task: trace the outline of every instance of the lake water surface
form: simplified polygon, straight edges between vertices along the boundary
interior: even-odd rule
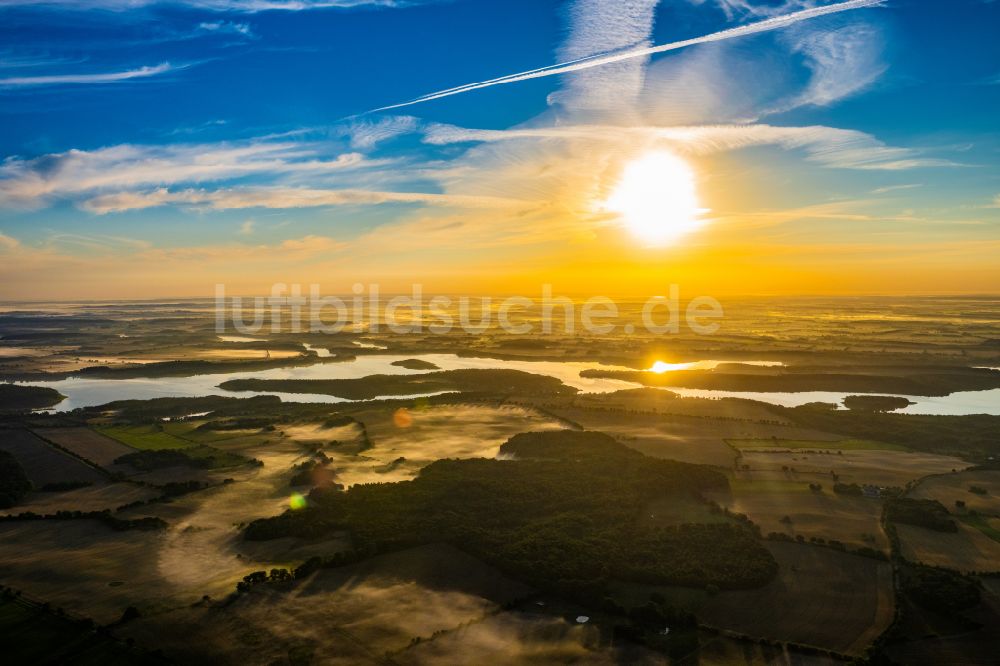
[[[67,411],[82,407],[95,406],[118,400],[217,395],[240,397],[259,395],[276,395],[287,401],[318,403],[349,402],[345,399],[327,395],[268,392],[230,392],[217,387],[220,383],[234,379],[339,379],[360,378],[377,374],[421,374],[426,370],[412,370],[392,365],[394,361],[415,358],[433,363],[443,370],[471,368],[517,370],[554,377],[584,393],[604,393],[640,387],[639,384],[613,379],[580,377],[582,370],[635,370],[631,368],[588,362],[505,360],[487,358],[468,358],[447,354],[396,355],[364,355],[350,361],[271,369],[262,371],[210,374],[182,377],[107,379],[73,377],[57,381],[23,382],[30,385],[51,387],[67,397],[53,411]],[[944,397],[902,396],[914,403],[896,413],[948,415],[987,414],[1000,415],[1000,389],[956,392]],[[748,392],[669,388],[673,392],[686,397],[715,398],[742,398],[791,407],[813,402],[841,403],[849,393],[816,391],[808,392]],[[705,360],[676,367],[712,368],[722,361]],[[308,347],[322,356],[330,354],[327,350]],[[379,398],[413,398],[419,395],[388,396]],[[761,365],[765,362],[744,361]]]

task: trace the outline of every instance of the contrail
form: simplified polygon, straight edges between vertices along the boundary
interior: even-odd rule
[[[699,37],[660,45],[609,53],[597,54],[579,59],[561,63],[430,93],[408,101],[373,109],[369,113],[404,107],[488,87],[572,72],[638,57],[675,50],[698,44],[720,41],[778,29],[820,16],[884,4],[885,0],[849,0],[844,2],[799,11]]]

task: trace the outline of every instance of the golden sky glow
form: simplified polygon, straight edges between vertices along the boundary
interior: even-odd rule
[[[941,53],[952,64],[927,71],[921,3],[849,3],[830,15],[786,16],[795,7],[817,3],[713,2],[665,3],[568,0],[564,3],[481,3],[475,19],[421,45],[428,60],[405,51],[369,56],[382,21],[401,20],[418,35],[442,29],[432,6],[390,11],[299,12],[298,51],[271,42],[278,13],[257,12],[225,40],[242,40],[242,49],[272,66],[231,58],[238,50],[204,39],[164,43],[164,62],[200,64],[152,66],[142,48],[118,65],[64,67],[91,50],[85,29],[63,54],[35,62],[32,57],[60,42],[43,36],[46,15],[39,9],[39,30],[8,31],[12,57],[1,63],[0,146],[0,300],[209,297],[219,282],[232,294],[265,294],[274,282],[320,284],[327,293],[347,293],[355,283],[378,283],[385,292],[408,292],[414,282],[435,293],[537,294],[544,283],[568,295],[646,296],[674,283],[693,295],[985,293],[1000,292],[1000,192],[993,42],[965,34],[994,26],[998,3],[976,3],[978,13]],[[356,63],[318,56],[335,33],[356,45]],[[537,28],[511,44],[506,31],[489,32],[513,11],[527,12],[517,22]],[[444,91],[402,108],[364,112],[417,96],[422,89]],[[454,58],[463,36],[472,35],[468,57]],[[145,23],[149,16],[122,12],[120,18]],[[770,18],[766,34],[751,26]],[[315,86],[317,71],[329,85]]]

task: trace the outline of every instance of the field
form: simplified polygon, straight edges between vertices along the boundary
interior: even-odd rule
[[[287,485],[287,473],[291,466],[305,458],[305,454],[291,441],[276,442],[266,451],[256,454],[264,465],[224,472],[236,482],[188,494],[169,502],[137,507],[123,512],[124,517],[158,516],[171,524],[157,545],[157,561],[162,575],[182,590],[201,590],[213,596],[231,590],[238,579],[254,568],[268,568],[273,565],[292,566],[315,554],[307,548],[292,548],[288,542],[265,548],[244,541],[237,526],[257,518],[275,514],[287,507],[292,490]],[[348,547],[344,540],[335,538],[321,544],[329,553]]]
[[[128,649],[125,645],[105,635],[95,634],[89,626],[77,620],[69,618],[45,608],[40,604],[21,598],[0,597],[0,644],[4,644],[4,659],[7,664],[43,664],[70,663],[79,666],[120,666],[161,663],[160,659]]]
[[[513,435],[522,432],[558,429],[564,427],[559,422],[528,409],[512,406],[446,404],[399,411],[383,410],[359,413],[357,417],[364,422],[373,447],[362,454],[384,465],[400,457],[407,459],[397,473],[366,474],[362,477],[372,481],[405,478],[433,461],[444,458],[456,458],[495,457],[501,444]]]
[[[297,357],[301,355],[301,351],[281,350],[249,349],[214,349],[212,350],[203,350],[196,355],[200,358],[213,359],[261,359],[265,358],[282,359]]]
[[[561,663],[584,664],[590,666],[620,664],[633,664],[640,666],[669,663],[664,656],[651,650],[628,645],[614,649],[602,645],[601,634],[597,626],[576,624],[570,619],[543,614],[516,611],[499,613],[485,617],[480,621],[448,631],[429,641],[423,641],[392,658],[399,664],[441,664],[456,666],[473,663],[486,664],[546,664]]]
[[[908,605],[906,609],[909,618],[904,617],[904,625],[913,624],[912,628],[905,626],[908,640],[890,645],[887,651],[889,656],[897,663],[909,666],[937,666],[941,664],[961,664],[965,666],[993,666],[1000,648],[1000,634],[995,630],[1000,624],[1000,597],[996,578],[983,578],[982,604],[961,614],[969,621],[946,615],[939,615]]]
[[[105,469],[113,469],[115,459],[126,454],[133,453],[135,449],[116,440],[96,432],[88,428],[43,428],[34,431],[40,436],[71,452],[75,455]]]
[[[790,450],[756,450],[748,449],[743,451],[737,463],[740,467],[749,466],[749,471],[740,471],[740,477],[757,480],[765,478],[794,480],[804,482],[820,483],[825,487],[832,487],[835,473],[840,483],[850,483],[902,487],[910,481],[932,474],[938,474],[968,467],[969,463],[954,457],[923,453],[872,450],[828,451],[817,452]]]
[[[801,440],[773,438],[769,439],[731,439],[726,442],[740,450],[768,449],[813,450],[872,450],[907,451],[903,446],[870,440],[849,439],[841,440]]]
[[[955,501],[963,501],[967,511],[974,511],[993,516],[1000,516],[1000,471],[986,471],[970,470],[958,473],[935,476],[922,480],[908,495],[912,497],[938,500],[953,513],[957,513]],[[986,490],[985,495],[969,491],[974,486]]]
[[[589,429],[599,430],[612,435],[628,446],[650,456],[727,467],[732,465],[734,453],[714,431],[734,427],[726,422],[713,422],[713,427],[705,428],[698,419],[681,417],[673,418],[649,414],[631,414],[624,412],[568,408],[559,408],[552,411],[562,417]]]
[[[973,515],[967,515],[960,517],[961,521],[970,526],[975,528],[988,537],[994,540],[1000,542],[1000,518],[977,514]]]
[[[880,520],[885,499],[833,493],[834,482],[907,487],[906,496],[942,501],[960,527],[954,535],[898,524],[903,557],[964,570],[1000,570],[1000,472],[970,470],[1000,455],[1000,417],[890,415],[813,406],[790,408],[745,399],[686,398],[659,388],[633,388],[580,378],[572,360],[634,368],[715,359],[719,376],[753,376],[748,383],[831,374],[911,377],[978,365],[1000,366],[994,304],[983,304],[977,319],[958,318],[971,304],[897,302],[892,312],[852,302],[852,319],[833,315],[826,300],[802,308],[761,302],[731,317],[717,336],[513,336],[498,330],[440,335],[269,333],[267,342],[228,343],[221,359],[213,318],[171,305],[155,317],[144,314],[148,304],[88,305],[72,316],[0,315],[0,335],[39,353],[0,358],[0,377],[55,381],[43,372],[91,366],[81,377],[102,381],[95,394],[123,399],[74,412],[3,414],[0,448],[12,448],[36,483],[89,480],[93,485],[59,492],[30,492],[6,513],[113,510],[117,519],[160,518],[168,524],[162,530],[117,532],[91,519],[0,521],[0,582],[107,625],[133,605],[141,615],[110,631],[186,664],[549,664],[667,664],[667,642],[640,619],[642,610],[690,609],[700,624],[699,664],[829,666],[836,661],[758,639],[794,642],[858,656],[893,618],[892,563],[807,543],[819,539],[890,553]],[[977,607],[968,617],[987,624],[981,632],[950,634],[928,623],[890,648],[900,664],[975,663],[997,621]],[[271,397],[178,397],[200,382],[174,379],[224,370],[243,387],[291,388],[364,398],[397,392],[461,391],[422,398],[303,403]],[[331,565],[293,582],[260,584],[236,596],[235,584],[252,571],[296,567],[315,556]],[[508,361],[545,361],[552,374],[453,371],[450,364],[507,367]],[[749,517],[762,532],[801,537],[806,543],[760,540],[696,494]],[[516,434],[541,431],[538,441],[572,439],[566,450],[499,447]],[[136,452],[173,451],[136,470],[113,461]],[[123,376],[173,397],[133,400]],[[700,541],[658,540],[700,524],[709,536]],[[745,578],[704,579],[717,559]],[[676,465],[670,459],[706,465],[669,476],[644,475]],[[174,456],[226,455],[211,470]],[[348,493],[313,489],[327,479],[352,487]],[[341,358],[298,354],[304,341]],[[62,384],[73,404],[89,404],[70,381]],[[610,434],[592,451],[582,430]],[[704,473],[719,481],[694,490],[685,484]],[[783,368],[734,364],[742,361],[779,361]],[[1000,584],[987,577],[984,590],[994,601]],[[635,463],[616,462],[622,444]],[[125,473],[125,481],[112,481],[102,470]],[[141,504],[170,490],[169,500]]]
[[[258,587],[229,605],[206,604],[137,620],[120,629],[120,635],[134,638],[141,644],[163,648],[167,655],[187,664],[189,660],[222,659],[231,663],[265,663],[284,662],[296,653],[308,653],[319,663],[346,664],[381,660],[387,653],[403,661],[414,638],[430,639],[436,632],[454,630],[466,623],[477,622],[497,612],[502,604],[529,594],[531,590],[459,551],[443,546],[429,546],[381,556],[345,568],[321,570],[305,581]],[[493,653],[505,649],[502,643],[492,643]]]
[[[108,623],[118,619],[125,607],[145,600],[165,598],[175,591],[158,566],[157,547],[162,535],[151,532],[116,532],[93,520],[51,520],[0,523],[0,579],[8,586],[28,591],[35,596],[101,623]],[[198,598],[192,590],[191,600]]]
[[[775,666],[779,665],[796,666],[842,666],[844,662],[838,659],[824,655],[808,654],[791,650],[786,646],[778,645],[759,644],[755,642],[739,641],[725,636],[706,632],[702,637],[698,662],[700,666]]]
[[[769,544],[769,548],[782,566],[778,578],[759,590],[724,592],[704,600],[697,613],[709,624],[737,630],[750,635],[767,637],[830,649],[850,654],[859,654],[892,620],[891,570],[888,564],[862,557],[837,552],[831,549],[797,544]]]
[[[795,536],[802,535],[807,541],[813,537],[840,541],[852,548],[869,547],[887,552],[889,544],[880,524],[882,502],[876,499],[835,494],[828,486],[818,493],[810,490],[807,483],[793,480],[752,480],[736,479],[731,484],[731,494],[712,494],[713,499],[733,511],[746,514],[766,533],[777,532]]]
[[[993,636],[983,632],[975,632],[961,636],[949,636],[945,637],[931,636],[915,640],[899,646],[894,645],[889,647],[888,652],[896,662],[910,666],[939,666],[943,664],[960,664],[964,666],[995,666],[997,651],[1000,647]]]
[[[571,402],[575,407],[634,412],[645,412],[695,417],[788,425],[792,424],[778,415],[765,404],[748,400],[732,399],[683,398],[668,390],[647,388],[634,388],[603,394],[581,394],[572,398]]]
[[[587,399],[576,398],[557,402],[543,402],[547,411],[589,429],[599,430],[614,435],[623,443],[647,455],[730,468],[737,454],[727,442],[730,438],[824,436],[819,432],[774,422],[750,420],[763,417],[760,406],[746,401],[721,401],[697,399],[670,398],[657,402],[650,398],[643,398],[639,404],[658,411],[641,413],[624,407],[599,407],[592,397]],[[724,418],[709,416],[714,407],[719,415],[726,414]]]
[[[137,501],[145,501],[161,495],[161,490],[125,482],[112,483],[102,482],[94,485],[60,492],[30,492],[25,500],[16,506],[8,509],[0,509],[0,514],[15,515],[22,512],[34,512],[40,514],[52,514],[61,510],[74,511],[93,511],[114,510],[121,506]]]
[[[317,424],[285,427],[282,432],[297,441],[306,442],[341,440],[349,445],[344,447],[326,447],[323,451],[333,459],[337,482],[346,485],[359,483],[397,481],[412,478],[423,466],[442,458],[494,458],[501,444],[511,436],[520,432],[549,430],[564,427],[558,421],[523,407],[469,404],[423,405],[409,409],[359,409],[351,413],[363,425],[368,439],[362,451],[357,449],[358,425],[332,430],[319,428]]]
[[[101,472],[69,454],[53,447],[27,430],[17,429],[0,429],[0,448],[9,452],[18,460],[36,489],[40,489],[49,484],[70,483],[82,482],[95,484],[104,482],[107,478]]]
[[[958,520],[958,533],[940,532],[910,525],[897,525],[902,554],[908,559],[932,565],[941,566],[969,572],[991,572],[1000,570],[1000,543],[976,528]]]
[[[163,425],[154,425],[120,426],[102,426],[97,428],[98,432],[133,449],[146,450],[162,450],[188,448],[195,445],[191,442],[177,437],[167,432]]]
[[[135,604],[145,611],[187,605],[206,595],[227,595],[242,576],[258,567],[293,566],[318,552],[329,553],[349,547],[347,541],[335,538],[304,547],[284,542],[262,546],[243,542],[237,526],[252,519],[277,513],[288,505],[287,471],[292,464],[303,459],[304,454],[293,441],[276,442],[271,451],[259,453],[264,467],[242,468],[227,473],[237,482],[185,495],[168,502],[135,507],[119,514],[123,518],[153,516],[164,517],[171,525],[165,532],[115,532],[92,520],[56,520],[0,523],[0,581],[105,623],[116,620],[126,606]],[[110,490],[95,488],[63,493],[68,496],[87,491],[99,497]],[[116,492],[127,487],[115,483]]]
[[[333,442],[344,443],[354,443],[365,435],[365,428],[362,423],[356,422],[345,425],[331,427],[324,423],[318,422],[307,422],[281,426],[279,434],[300,443],[312,445],[329,445],[333,446]]]

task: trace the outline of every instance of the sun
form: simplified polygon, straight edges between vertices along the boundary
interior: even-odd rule
[[[689,165],[673,154],[661,151],[649,153],[626,164],[620,180],[608,199],[604,203],[605,209],[619,214],[625,227],[642,241],[650,245],[665,245],[688,233],[700,228],[705,222],[699,217],[704,211],[698,204],[694,175]]]
[[[652,372],[657,374],[661,374],[672,371],[685,370],[695,365],[693,362],[683,363],[668,363],[657,359],[647,371]]]

